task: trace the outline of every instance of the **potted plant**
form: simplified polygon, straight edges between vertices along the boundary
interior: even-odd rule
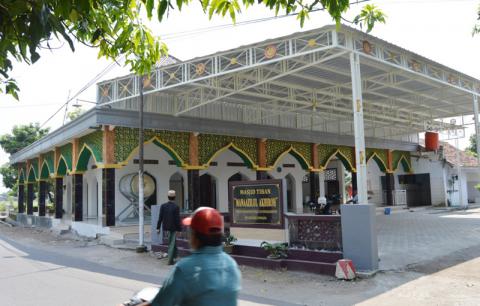
[[[234,236],[230,234],[227,234],[224,239],[224,243],[223,248],[225,253],[230,254],[231,254],[233,250],[234,242],[237,241],[237,238]]]
[[[270,254],[266,257],[272,259],[277,259],[286,258],[288,257],[287,252],[287,243],[271,243],[264,241],[263,241],[260,246],[261,247]]]

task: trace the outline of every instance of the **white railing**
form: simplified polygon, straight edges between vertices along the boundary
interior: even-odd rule
[[[393,195],[393,204],[394,206],[407,205],[407,201],[406,190],[394,190],[392,191]],[[386,197],[387,191],[385,190],[383,190],[383,204],[386,205],[387,201],[387,195]]]

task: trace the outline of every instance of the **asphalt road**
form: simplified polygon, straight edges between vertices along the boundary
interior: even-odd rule
[[[242,266],[242,289],[239,306],[267,305],[294,306],[404,305],[480,305],[480,208],[466,211],[423,210],[400,212],[387,216],[378,216],[379,228],[379,250],[382,270],[374,278],[345,282],[328,276],[288,271],[274,271],[251,268]],[[166,265],[166,260],[159,260],[150,254],[138,254],[133,251],[116,249],[99,244],[99,240],[86,240],[71,234],[57,235],[47,230],[16,227],[11,229],[0,224],[0,305],[116,305],[130,297],[136,291],[144,287],[160,284],[172,267]]]
[[[116,305],[129,297],[142,288],[149,286],[156,286],[163,278],[159,277],[136,273],[132,271],[114,268],[78,258],[57,253],[16,242],[0,234],[0,304],[25,306],[32,305],[40,306],[45,305],[69,305],[73,306],[87,305],[91,306],[98,305]],[[242,294],[239,306],[270,305],[277,305],[294,306],[298,305],[277,300]]]

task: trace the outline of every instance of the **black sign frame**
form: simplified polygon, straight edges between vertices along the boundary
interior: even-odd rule
[[[283,180],[274,179],[272,180],[267,180],[245,181],[239,181],[229,182],[229,205],[230,223],[231,227],[255,228],[276,229],[284,229],[284,209],[283,186]],[[238,186],[257,187],[255,186],[261,187],[266,185],[277,185],[279,192],[279,224],[271,224],[253,223],[249,224],[243,223],[236,223],[234,213],[234,209],[233,200],[234,194],[233,189]]]

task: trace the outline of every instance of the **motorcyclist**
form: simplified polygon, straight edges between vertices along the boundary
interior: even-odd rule
[[[236,306],[238,293],[241,287],[241,275],[236,263],[230,256],[223,252],[222,245],[223,228],[224,228],[223,218],[217,210],[209,207],[200,207],[193,213],[192,217],[183,219],[182,224],[191,228],[191,236],[190,243],[193,250],[192,255],[182,259],[175,265],[170,275],[165,281],[159,292],[151,303],[144,303],[140,306]]]

